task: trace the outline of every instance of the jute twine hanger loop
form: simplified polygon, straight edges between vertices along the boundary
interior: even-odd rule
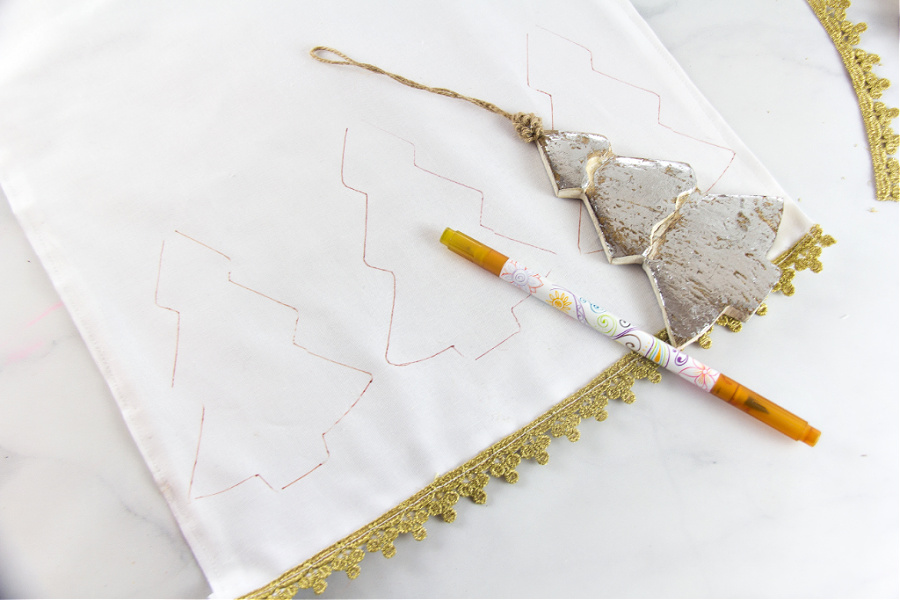
[[[385,75],[406,86],[440,95],[463,100],[499,115],[511,121],[519,137],[526,142],[534,142],[538,140],[544,135],[541,118],[533,113],[510,113],[493,104],[480,99],[463,95],[452,90],[427,86],[390,72],[371,64],[356,61],[338,50],[324,46],[316,46],[310,50],[310,56],[319,62],[337,65],[346,65],[359,67],[377,74]],[[327,58],[321,55],[323,52],[338,56],[341,60]]]

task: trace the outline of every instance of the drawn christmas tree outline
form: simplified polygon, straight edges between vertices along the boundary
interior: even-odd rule
[[[178,231],[161,245],[154,302],[160,308],[176,314],[175,338],[170,386],[174,389],[186,379],[185,388],[202,391],[196,446],[188,489],[192,501],[228,492],[254,479],[273,491],[287,489],[325,465],[331,456],[326,437],[362,399],[374,379],[373,373],[314,352],[297,341],[303,316],[300,310],[232,278],[230,256]],[[273,344],[279,348],[272,354],[284,364],[270,371],[263,352],[248,351],[241,356],[232,356],[241,350],[228,335],[229,318],[261,319],[266,312],[270,321],[259,334],[264,345]],[[319,387],[346,387],[328,396],[343,396],[347,400],[327,411],[303,411],[304,391],[316,387],[308,385],[308,377],[319,377]],[[229,348],[211,368],[195,362],[193,354],[218,344]],[[234,305],[242,305],[245,314],[218,315],[220,322],[210,316],[217,311],[225,311],[223,297],[229,295]],[[265,400],[246,393],[248,382],[255,377],[265,378],[257,386]],[[263,423],[256,418],[261,410],[273,411]],[[176,269],[187,269],[176,284]],[[314,427],[307,422],[313,413],[318,422]],[[226,411],[229,418],[218,418]]]

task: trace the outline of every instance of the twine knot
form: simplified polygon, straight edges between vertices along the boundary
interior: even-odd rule
[[[510,120],[520,138],[526,142],[536,142],[544,135],[541,118],[532,113],[520,113],[512,114],[491,103],[447,89],[427,86],[381,68],[371,64],[358,62],[338,50],[324,46],[316,46],[310,50],[310,56],[320,62],[337,65],[355,66],[378,74],[385,75],[406,86],[436,94],[467,101]],[[339,58],[327,57],[328,53]]]
[[[542,119],[533,113],[526,113],[520,112],[513,115],[511,119],[514,125],[516,131],[522,140],[526,142],[535,142],[540,139],[543,135]]]

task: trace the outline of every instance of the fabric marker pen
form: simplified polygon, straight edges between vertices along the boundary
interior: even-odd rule
[[[440,239],[449,249],[521,289],[665,368],[795,440],[814,446],[820,437],[820,432],[802,419],[650,334],[637,329],[630,324],[570,291],[545,279],[538,273],[529,269],[500,253],[460,232],[447,228]]]

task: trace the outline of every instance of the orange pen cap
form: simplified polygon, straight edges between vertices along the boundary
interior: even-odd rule
[[[460,232],[446,228],[441,236],[440,241],[452,251],[467,259],[495,275],[499,276],[508,257]]]
[[[820,431],[809,425],[806,421],[724,375],[720,375],[711,393],[791,438],[805,443],[810,446],[814,446],[818,442],[820,435]]]

